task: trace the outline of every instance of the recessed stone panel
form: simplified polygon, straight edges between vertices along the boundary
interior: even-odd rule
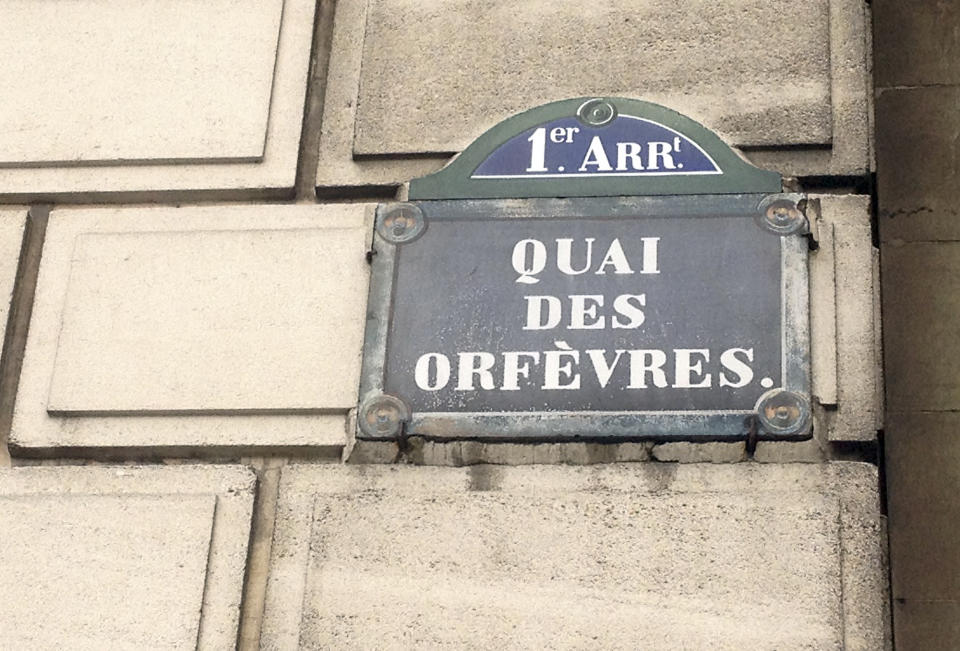
[[[76,2],[0,0],[0,21],[12,36],[0,44],[0,88],[18,89],[6,94],[0,143],[0,189],[17,198],[63,194],[197,190],[206,191],[280,191],[294,185],[315,2],[308,0],[189,0],[173,3],[156,0],[128,3],[111,0],[80,0]]]
[[[257,159],[262,157],[283,0],[189,0],[175,3],[147,0],[132,4],[110,0],[85,0],[65,3],[52,0],[0,3],[0,19],[8,30],[28,38],[0,40],[0,60],[17,61],[17,65],[0,66],[0,87],[19,89],[5,95],[5,127],[0,137],[0,165],[77,164],[100,162],[199,159]],[[100,64],[109,61],[110,75]]]
[[[595,5],[534,0],[498,8],[472,1],[376,0],[372,2],[342,2],[337,5],[320,149],[318,187],[333,194],[339,186],[394,185],[434,170],[497,122],[521,111],[550,101],[592,94],[627,96],[661,103],[699,121],[735,145],[744,147],[752,162],[790,175],[865,174],[870,166],[868,38],[863,0],[823,0],[804,4],[743,0],[733,3],[696,2],[683,4],[626,0]]]
[[[227,648],[235,645],[254,490],[254,475],[245,469],[234,467],[209,468],[63,467],[10,469],[0,472],[0,519],[5,549],[0,559],[0,595],[5,605],[0,614],[4,645],[13,648],[60,648],[69,642],[70,649],[139,648]]]
[[[736,145],[827,144],[831,136],[829,28],[829,0],[802,3],[741,0],[733,5],[700,0],[689,2],[619,0],[595,4],[533,0],[493,6],[481,0],[450,0],[426,3],[419,0],[372,0],[367,11],[354,149],[357,154],[391,154],[460,151],[489,126],[525,109],[556,100],[584,95],[624,95],[681,108],[683,113],[712,126]],[[765,33],[759,38],[745,36],[745,25],[766,25]]]
[[[884,634],[883,569],[876,509],[875,474],[862,465],[728,466],[639,464],[592,467],[475,466],[463,469],[387,467],[286,467],[282,477],[262,642],[264,648],[504,646],[528,648],[631,647],[640,639],[648,649],[881,648]],[[843,594],[851,578],[877,591],[848,601]]]
[[[17,403],[11,442],[20,447],[100,446],[343,445],[347,411],[356,405],[368,275],[369,206],[355,204],[335,206],[208,206],[200,208],[137,208],[54,211],[50,218]]]

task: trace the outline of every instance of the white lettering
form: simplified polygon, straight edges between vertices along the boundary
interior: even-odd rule
[[[520,363],[520,358],[525,357],[529,358],[533,364],[539,364],[540,354],[535,352],[509,351],[503,353],[504,361],[504,370],[503,381],[501,389],[507,391],[512,391],[519,390],[519,378],[530,379],[531,362]]]
[[[575,390],[580,388],[580,374],[573,371],[573,364],[579,364],[579,351],[573,351],[565,341],[553,341],[554,345],[561,350],[549,350],[544,352],[544,382],[542,389],[547,390],[564,389]],[[561,357],[568,357],[573,359],[561,364]],[[561,384],[561,379],[565,380],[567,384]]]
[[[579,170],[583,172],[587,171],[588,166],[595,166],[598,171],[612,171],[610,164],[599,136],[594,136],[592,139]]]
[[[475,376],[479,378],[481,388],[491,390],[495,388],[493,376],[491,370],[495,363],[495,356],[488,352],[459,352],[458,381],[456,391],[474,390],[474,380]]]
[[[605,388],[609,382],[611,377],[622,355],[626,351],[622,350],[617,350],[613,360],[608,366],[605,356],[606,351],[598,349],[586,350],[586,352],[593,366],[597,378],[601,388]]]
[[[659,161],[662,162],[664,169],[676,169],[673,158],[671,154],[673,150],[670,143],[666,142],[650,142],[648,145],[648,169],[653,170],[661,169]]]
[[[735,388],[739,388],[745,386],[751,382],[753,378],[753,373],[752,368],[745,362],[752,362],[754,358],[753,348],[746,349],[742,348],[732,348],[723,352],[720,357],[720,362],[724,370],[734,373],[737,377],[736,381],[731,381],[725,372],[721,371],[719,375],[719,387],[727,386]],[[737,357],[738,353],[743,355],[747,361],[742,360]]]
[[[674,388],[709,388],[711,384],[711,373],[704,374],[702,368],[702,362],[709,362],[709,349],[677,349],[674,351],[675,357],[675,375]],[[702,361],[698,360],[695,364],[691,361],[693,354],[702,357]],[[697,383],[693,383],[693,376],[694,372],[701,380]]]
[[[619,240],[619,238],[615,238],[611,243],[598,269],[595,273],[598,275],[606,275],[606,266],[613,266],[615,274],[632,274],[634,273],[627,260]]]
[[[444,388],[447,384],[450,378],[451,369],[449,360],[446,355],[435,353],[429,353],[420,356],[416,364],[414,376],[416,385],[422,390],[429,391],[437,391]],[[433,372],[434,381],[430,381],[431,374],[430,369],[432,361],[433,362],[434,374]]]
[[[625,323],[620,320],[615,314],[612,319],[612,327],[615,329],[631,329],[636,328],[643,324],[645,320],[645,314],[639,307],[646,307],[646,301],[645,294],[632,295],[628,294],[616,296],[613,306],[618,315],[625,317],[630,320]]]
[[[665,388],[668,384],[663,367],[666,362],[666,354],[661,350],[651,349],[647,350],[641,349],[639,350],[629,350],[630,360],[630,380],[628,388],[647,388],[646,379],[648,373],[653,375],[653,382],[656,387]]]
[[[631,170],[644,170],[640,157],[641,151],[641,144],[634,142],[617,142],[617,171],[627,171],[627,161],[629,158]]]
[[[588,271],[592,261],[592,254],[594,238],[585,238],[586,246],[586,261],[582,269],[576,270],[572,268],[572,238],[557,238],[557,267],[563,273],[569,275],[579,275]]]
[[[642,247],[642,263],[641,274],[660,274],[659,266],[658,249],[660,237],[641,237]]]
[[[548,170],[545,165],[546,130],[543,126],[535,130],[527,140],[531,143],[531,151],[530,166],[525,170],[528,172],[547,172]]]
[[[512,262],[513,268],[520,276],[516,279],[516,283],[531,284],[539,283],[539,279],[533,276],[542,272],[546,265],[546,248],[541,241],[533,239],[524,239],[515,244],[512,254]]]
[[[571,305],[571,312],[569,329],[603,329],[605,326],[605,316],[597,317],[597,308],[603,306],[604,299],[604,295],[570,295]],[[586,322],[585,317],[592,319],[591,323]],[[588,301],[593,302],[592,306],[587,304]]]
[[[525,296],[524,298],[527,302],[527,318],[522,330],[543,330],[555,328],[559,324],[562,317],[562,308],[559,298],[552,296]],[[546,312],[546,319],[544,322],[542,305],[545,303],[547,307]]]

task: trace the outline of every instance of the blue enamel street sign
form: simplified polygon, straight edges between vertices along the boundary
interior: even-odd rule
[[[635,116],[621,115],[612,119],[609,124],[597,127],[585,124],[574,118],[559,119],[523,132],[497,148],[470,176],[474,179],[564,178],[590,176],[614,176],[625,177],[679,175],[717,175],[722,173],[718,165],[696,142],[657,122]]]
[[[780,174],[751,166],[717,136],[694,121],[664,107],[642,101],[617,98],[581,98],[552,103],[509,118],[478,138],[443,170],[410,182],[410,200],[548,197],[631,196],[780,192]]]
[[[511,118],[481,137],[442,172],[411,182],[411,202],[380,205],[377,214],[358,421],[360,438],[378,439],[411,436],[513,440],[664,440],[798,438],[810,436],[809,341],[805,196],[780,193],[779,175],[751,167],[710,132],[668,109],[633,100],[590,98],[556,103]],[[681,186],[690,192],[667,192]]]

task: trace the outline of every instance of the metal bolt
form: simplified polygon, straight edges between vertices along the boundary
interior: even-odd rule
[[[756,408],[761,427],[769,434],[780,435],[789,435],[798,434],[805,430],[809,423],[811,414],[809,404],[805,398],[799,394],[781,389],[772,389],[760,397]]]
[[[422,211],[417,205],[410,203],[400,203],[381,208],[378,218],[377,228],[380,235],[389,242],[400,244],[412,241],[421,235],[427,226]]]
[[[605,126],[614,120],[618,114],[616,109],[613,104],[606,100],[597,98],[589,100],[580,106],[577,111],[577,117],[580,122],[588,126],[595,127]]]
[[[373,396],[365,401],[360,407],[358,421],[361,432],[370,437],[379,438],[388,438],[395,437],[401,433],[404,422],[410,420],[410,411],[402,400],[392,395],[383,394]]]
[[[767,230],[780,235],[790,235],[801,232],[806,232],[808,225],[806,217],[799,207],[794,195],[775,194],[765,197],[758,206],[758,223]]]

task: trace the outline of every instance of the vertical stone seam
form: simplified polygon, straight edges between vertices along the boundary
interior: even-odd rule
[[[281,469],[286,463],[285,459],[267,458],[254,463],[253,468],[257,475],[257,489],[254,505],[239,621],[237,647],[241,651],[255,651],[260,648],[260,643],[275,524]]]
[[[864,34],[866,53],[866,67],[865,76],[868,130],[868,170],[875,175],[877,169],[876,146],[876,127],[875,108],[876,90],[874,84],[874,61],[873,50],[874,32],[874,18],[871,4],[872,0],[865,0],[863,6],[865,27]],[[875,183],[871,183],[871,194],[875,196]],[[871,215],[874,222],[876,218],[876,210],[872,210]]]
[[[334,19],[336,0],[320,0],[316,6],[307,91],[305,97],[304,114],[294,192],[297,201],[316,201],[316,178],[320,153],[320,141],[329,64],[332,47]]]
[[[30,207],[26,219],[15,281],[0,360],[0,467],[12,465],[8,447],[9,436],[12,426],[14,409],[37,282],[42,251],[50,209],[50,205],[38,205]]]

